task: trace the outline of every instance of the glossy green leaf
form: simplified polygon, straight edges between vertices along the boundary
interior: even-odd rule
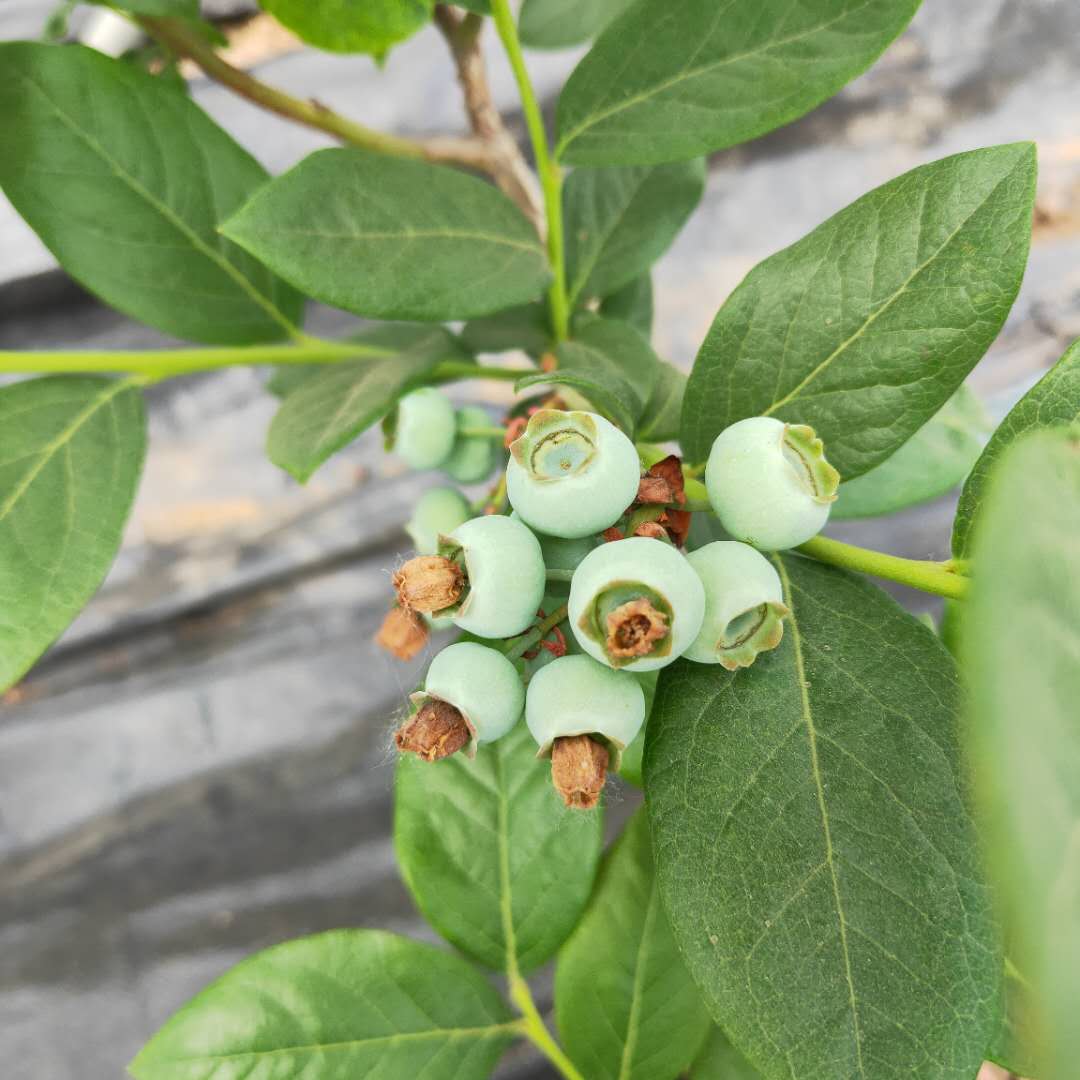
[[[986,484],[999,457],[1012,442],[1025,433],[1038,429],[1068,425],[1080,419],[1080,340],[1072,345],[1055,365],[1013,408],[998,427],[972,470],[961,494],[953,529],[952,548],[956,557],[965,558],[971,555],[973,525],[985,492]]]
[[[328,365],[288,393],[271,422],[267,446],[269,459],[303,483],[330,457],[383,417],[403,394],[414,388],[443,359],[461,359],[460,346],[452,334],[440,327],[427,327],[425,336],[419,337],[401,352],[386,357],[368,358]]]
[[[567,288],[571,305],[590,298],[607,296],[641,276],[667,250],[699,202],[704,190],[706,174],[704,159],[652,167],[596,169],[581,169],[571,172],[563,188],[563,210],[566,241]]]
[[[590,894],[601,850],[603,818],[599,812],[580,813],[565,808],[552,788],[549,762],[536,759],[536,746],[522,722],[500,741],[480,747],[474,761],[460,754],[433,764],[402,754],[397,765],[394,829],[399,864],[412,895],[427,919],[441,935],[472,958],[494,969],[528,971],[551,957],[576,925]]]
[[[967,809],[958,746],[959,687],[952,659],[936,637],[883,592],[861,579],[797,556],[775,557],[790,614],[781,645],[738,674],[681,660],[663,671],[645,744],[645,780],[660,886],[677,942],[716,1020],[765,1078],[856,1077],[860,1080],[973,1080],[992,1034],[1001,968],[992,916]]]
[[[381,56],[394,44],[412,35],[431,18],[433,0],[339,0],[259,0],[261,6],[301,39],[323,50],[346,53],[366,53]]]
[[[702,1051],[692,1065],[689,1075],[691,1080],[761,1080],[761,1075],[732,1045],[720,1029],[714,1027],[711,1035]]]
[[[910,21],[920,0],[768,0],[681,0],[676,8],[669,0],[640,0],[610,25],[570,77],[559,100],[557,156],[567,163],[585,165],[653,164],[687,159],[753,139],[808,112],[869,67]]]
[[[711,1026],[711,1020],[677,950],[654,877],[647,816],[642,808],[631,820],[604,865],[586,914],[560,954],[554,979],[558,1026],[566,1051],[588,1080],[673,1080],[691,1063]]]
[[[651,335],[654,311],[652,282],[650,274],[646,273],[601,300],[598,310],[602,316],[627,322],[637,329],[648,339]]]
[[[0,113],[4,118],[4,148],[0,156],[0,185],[17,210],[73,277],[112,306],[169,334],[209,344],[249,344],[282,338],[301,315],[302,299],[255,260],[218,233],[217,226],[267,180],[263,167],[210,120],[186,95],[137,69],[84,47],[19,42],[0,45]]]
[[[1046,1041],[1041,1080],[1067,1080],[1075,1075],[1080,1049],[1077,1004],[1080,1000],[1080,741],[1080,473],[1080,429],[1031,432],[1004,451],[994,467],[974,540],[974,587],[962,628],[962,650],[971,689],[969,730],[990,864],[1007,914],[1006,922],[1014,939],[1009,950],[1033,986],[1035,1006]]]
[[[674,440],[678,437],[685,392],[688,380],[686,375],[669,363],[661,362],[657,380],[645,409],[639,437],[645,441],[664,442]]]
[[[276,945],[243,961],[192,999],[159,1030],[128,1068],[135,1080],[348,1080],[359,1077],[420,1078],[427,1080],[486,1080],[502,1053],[516,1035],[507,1007],[482,974],[464,960],[432,947],[387,933],[370,930],[337,930]]]
[[[618,15],[628,7],[634,0],[523,0],[519,20],[519,35],[524,44],[533,48],[550,49],[566,48],[592,39]]]
[[[718,432],[735,421],[759,414],[813,426],[824,440],[829,459],[847,481],[884,462],[946,403],[995,338],[1020,287],[1029,248],[1036,166],[1032,144],[1014,144],[960,154],[915,169],[864,196],[792,246],[756,266],[720,310],[696,360],[684,404],[681,443],[690,461],[704,461]]]
[[[117,552],[139,480],[145,449],[145,421],[141,392],[126,382],[87,376],[56,376],[28,380],[0,388],[0,692],[15,683],[69,624],[100,586]]]
[[[978,399],[966,386],[962,387],[936,415],[882,464],[849,482],[842,484],[830,515],[833,520],[864,518],[891,513],[944,495],[962,482],[982,452],[987,426],[986,416]]]
[[[462,329],[461,338],[466,347],[474,353],[501,353],[517,350],[522,350],[533,356],[539,356],[550,348],[552,339],[546,304],[542,302],[532,302],[469,321]]]
[[[443,166],[351,148],[318,151],[269,184],[224,225],[224,233],[313,297],[361,315],[386,319],[447,320],[486,314],[535,299],[549,280],[546,255],[532,226],[505,195],[480,180]]]

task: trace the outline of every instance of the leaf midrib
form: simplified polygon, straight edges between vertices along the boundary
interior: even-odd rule
[[[328,232],[305,229],[289,229],[274,225],[275,234],[322,239],[363,241],[372,240],[391,240],[399,242],[439,239],[482,241],[523,251],[544,259],[545,253],[539,245],[526,241],[520,241],[496,234],[460,229],[423,229],[419,230],[408,228],[398,232],[381,230],[377,231]]]
[[[332,1043],[317,1043],[260,1050],[242,1051],[225,1054],[208,1054],[177,1058],[150,1058],[144,1064],[156,1066],[183,1065],[197,1063],[218,1063],[253,1058],[263,1059],[273,1057],[309,1053],[339,1052],[404,1042],[421,1041],[429,1039],[487,1038],[504,1033],[508,1034],[518,1031],[520,1024],[516,1020],[496,1024],[467,1028],[435,1028],[417,1032],[402,1032],[388,1035],[348,1040]]]
[[[761,415],[768,416],[802,395],[802,391],[812,382],[827,371],[831,364],[860,339],[880,317],[890,310],[899,299],[907,293],[913,282],[940,258],[960,233],[996,194],[999,189],[1012,175],[1016,167],[1014,163],[985,196],[948,235],[934,252],[914,268],[911,273],[885,302],[872,312],[854,332],[839,345],[789,392],[766,408]]]
[[[101,143],[81,128],[77,121],[68,115],[59,104],[52,99],[44,87],[27,75],[17,73],[22,80],[39,94],[69,131],[112,169],[115,175],[185,238],[196,251],[215,264],[274,321],[292,337],[298,333],[297,327],[246,276],[218,251],[208,244],[170,207],[158,198],[125,169],[121,163],[111,155]]]
[[[590,117],[569,132],[559,142],[555,152],[556,158],[560,158],[566,147],[591,127],[638,104],[664,92],[681,83],[733,63],[739,62],[787,45],[795,43],[828,29],[833,25],[862,10],[870,4],[871,0],[864,0],[863,4],[812,28],[786,38],[772,40],[762,46],[693,68],[684,69],[677,74]]]
[[[131,380],[118,380],[105,388],[97,395],[50,441],[33,454],[38,458],[37,464],[28,469],[23,479],[11,492],[0,506],[0,523],[2,523],[29,489],[56,453],[65,447],[92,416],[121,393],[133,386]]]
[[[860,1076],[866,1080],[867,1076],[862,1055],[862,1039],[856,990],[854,985],[850,952],[847,936],[848,925],[840,890],[831,835],[831,829],[817,749],[817,734],[809,698],[801,633],[798,623],[790,579],[782,558],[774,555],[772,559],[780,575],[789,610],[789,618],[801,703],[802,720],[806,728],[811,767],[822,825],[826,863],[828,867],[838,921],[839,935],[852,1017],[857,1063]]]

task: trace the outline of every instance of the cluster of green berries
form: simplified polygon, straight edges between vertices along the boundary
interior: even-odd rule
[[[456,410],[448,398],[436,389],[427,387],[415,391],[402,398],[388,425],[388,446],[413,469],[422,470],[439,468],[459,482],[467,484],[484,481],[496,466],[498,448],[489,435],[469,433],[489,427],[490,419],[484,410],[475,406],[467,406]]]
[[[840,480],[811,429],[764,417],[740,421],[717,436],[706,467],[705,486],[711,508],[733,540],[716,541],[684,554],[684,475],[677,458],[667,458],[644,473],[637,449],[623,432],[594,413],[541,408],[509,447],[504,490],[512,513],[470,517],[470,508],[456,491],[438,488],[424,496],[408,529],[419,554],[394,573],[399,619],[444,619],[478,639],[448,646],[431,663],[423,690],[412,696],[415,711],[395,735],[398,746],[432,761],[501,737],[524,717],[541,756],[551,759],[554,785],[569,806],[587,808],[597,804],[606,776],[641,730],[647,710],[639,676],[663,668],[680,657],[737,671],[780,643],[787,611],[777,570],[762,552],[797,546],[814,536],[825,523]],[[433,441],[429,423],[419,433],[398,418],[398,450],[411,461],[422,457],[417,449]],[[563,637],[556,624],[563,595],[571,639]],[[542,625],[556,640],[542,640],[536,625],[546,609],[557,614]],[[540,646],[552,654],[527,665],[528,645]]]

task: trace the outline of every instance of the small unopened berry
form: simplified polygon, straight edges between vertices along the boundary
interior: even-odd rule
[[[668,665],[688,648],[700,630],[705,606],[704,587],[684,556],[668,543],[650,537],[633,537],[601,545],[588,555],[577,568],[572,579],[568,608],[570,627],[584,651],[608,666],[636,671],[650,671]]]
[[[639,732],[645,717],[645,697],[638,681],[627,673],[615,671],[584,655],[568,655],[552,661],[533,675],[526,694],[526,722],[539,747],[538,756],[551,758],[553,784],[568,806],[586,809],[596,805],[609,767],[617,769],[622,752]]]
[[[636,498],[641,467],[634,444],[617,428],[597,414],[543,409],[532,415],[524,434],[510,445],[511,457],[507,466],[507,496],[514,509],[529,526],[549,536],[577,539],[601,532],[619,518]]]
[[[783,618],[788,614],[778,573],[768,559],[752,547],[736,541],[716,541],[703,546],[687,556],[688,561],[703,582],[706,599],[705,614],[700,633],[684,654],[689,659],[704,663],[718,663],[730,671],[750,666],[759,653],[778,647],[783,635]]]
[[[826,461],[823,445],[809,426],[786,424],[771,417],[756,417],[737,422],[723,431],[714,441],[706,467],[705,481],[710,504],[726,531],[736,539],[767,551],[796,547],[815,536],[825,525],[840,482],[839,473]]]
[[[436,487],[425,491],[416,504],[411,518],[405,528],[418,554],[430,555],[437,553],[440,535],[449,533],[469,519],[471,515],[468,502],[457,489],[449,487]]]
[[[456,413],[456,435],[450,455],[442,464],[442,469],[460,483],[469,484],[484,480],[490,475],[496,464],[499,447],[494,439],[486,435],[462,435],[461,431],[473,428],[491,427],[491,421],[487,413],[481,408],[474,406],[465,406]]]
[[[456,427],[454,407],[446,396],[434,388],[426,387],[412,392],[399,401],[393,425],[392,450],[412,468],[418,470],[435,468],[441,465],[450,457],[455,439]]]
[[[375,639],[377,644],[399,660],[409,660],[423,649],[429,637],[429,630],[422,617],[414,612],[395,606],[387,614]]]
[[[448,646],[437,655],[429,668],[423,690],[410,696],[417,710],[396,733],[395,740],[399,750],[416,753],[430,762],[464,749],[472,757],[478,744],[492,742],[508,732],[520,719],[524,704],[524,688],[512,663],[494,649],[473,642],[462,642]]]

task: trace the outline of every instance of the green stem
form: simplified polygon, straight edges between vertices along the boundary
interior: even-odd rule
[[[584,1080],[583,1074],[579,1072],[570,1059],[554,1040],[537,1008],[527,983],[516,970],[508,973],[510,998],[520,1011],[524,1022],[522,1028],[523,1033],[547,1058],[565,1080]]]
[[[506,651],[504,655],[512,661],[518,659],[526,652],[545,638],[552,629],[567,618],[568,610],[567,605],[563,604],[548,616],[543,619],[531,630],[520,636]]]
[[[85,351],[43,352],[0,351],[0,373],[128,373],[143,376],[152,381],[225,367],[270,364],[323,364],[396,355],[397,350],[365,344],[306,339],[295,345],[279,345],[119,351],[90,350]],[[467,379],[514,381],[522,376],[523,371],[448,359],[440,363],[430,372],[429,381],[439,383]]]
[[[923,591],[953,599],[963,599],[967,594],[969,581],[949,568],[948,564],[902,558],[854,546],[822,536],[818,536],[795,549],[800,552],[822,562],[900,583]]]
[[[491,0],[492,12],[496,26],[517,82],[543,193],[547,220],[547,247],[554,278],[549,294],[552,328],[557,342],[566,339],[568,331],[569,313],[564,252],[564,234],[562,216],[562,171],[550,154],[541,111],[526,67],[515,23],[508,0]]]

